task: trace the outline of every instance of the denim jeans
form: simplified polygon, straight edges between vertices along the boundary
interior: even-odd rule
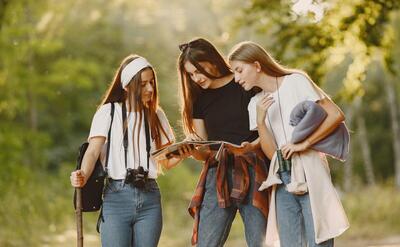
[[[122,181],[110,181],[105,189],[103,207],[103,214],[104,222],[101,222],[100,228],[102,247],[156,247],[158,243],[161,234],[162,224],[161,195],[157,184],[155,180],[149,180],[145,189],[138,189],[131,185],[126,184]]]
[[[334,243],[333,238],[319,244],[315,244],[314,227],[309,194],[297,195],[288,192],[285,185],[290,183],[290,172],[281,172],[281,179],[284,184],[278,185],[276,193],[276,206],[277,218],[281,247],[300,247],[305,246],[306,242],[308,243],[308,247],[333,247]],[[306,238],[304,240],[304,233]]]
[[[219,247],[223,246],[229,234],[232,223],[238,210],[242,218],[244,224],[246,241],[248,246],[253,247],[258,247],[263,246],[265,240],[266,226],[266,220],[261,211],[251,204],[253,187],[254,187],[254,171],[252,167],[249,167],[250,181],[250,185],[249,192],[245,199],[242,203],[233,203],[229,208],[220,208],[218,205],[216,187],[216,166],[209,169],[207,175],[205,189],[205,193],[200,212],[200,219],[198,233],[198,242],[197,247]],[[227,176],[229,191],[232,187],[232,168],[229,166]]]

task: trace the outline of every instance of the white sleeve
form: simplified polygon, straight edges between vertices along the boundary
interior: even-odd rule
[[[317,88],[315,88],[310,80],[303,75],[298,73],[294,73],[296,74],[292,74],[293,79],[296,90],[296,94],[297,94],[299,98],[299,102],[305,101],[306,100],[315,102],[322,99],[324,97],[318,93]]]
[[[163,129],[166,133],[168,137],[168,138],[164,135],[163,131],[160,131],[161,137],[161,145],[165,145],[166,144],[175,142],[175,139],[174,134],[167,118],[164,112],[160,107],[157,111],[157,114],[160,121],[161,125]]]
[[[102,105],[96,112],[93,118],[89,135],[88,140],[88,142],[90,138],[98,136],[102,136],[107,138],[109,128],[111,119],[110,113],[111,109],[111,105],[109,102],[108,104]]]
[[[257,130],[256,113],[256,100],[257,102],[256,96],[253,96],[250,101],[248,105],[249,121],[249,129],[252,131]]]

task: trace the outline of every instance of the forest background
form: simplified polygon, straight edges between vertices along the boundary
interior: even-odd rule
[[[0,219],[0,246],[73,246],[75,242],[75,217],[72,201],[73,190],[68,177],[74,168],[78,145],[87,138],[92,117],[122,58],[132,53],[144,56],[153,64],[157,72],[161,104],[172,124],[178,140],[184,138],[180,117],[179,82],[176,70],[179,44],[196,37],[208,38],[226,55],[235,43],[246,40],[258,42],[284,65],[305,70],[330,95],[346,114],[346,122],[351,131],[351,156],[345,163],[330,160],[333,179],[350,220],[351,228],[337,240],[337,246],[369,246],[383,244],[400,244],[400,129],[399,125],[400,69],[400,4],[398,0],[268,0],[206,0],[198,1],[176,0],[67,0],[0,0]],[[163,201],[164,225],[160,246],[190,246],[192,220],[186,210],[202,165],[189,159],[159,178]],[[87,246],[98,246],[99,238],[95,230],[96,214],[84,214],[85,240]],[[235,221],[226,246],[245,246],[243,227],[239,215]]]

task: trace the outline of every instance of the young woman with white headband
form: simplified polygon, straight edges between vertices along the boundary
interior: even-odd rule
[[[182,159],[189,155],[190,151],[186,146],[181,151],[180,158],[172,158],[159,165],[149,156],[150,152],[174,142],[174,134],[164,113],[158,105],[157,83],[154,69],[145,58],[135,55],[130,55],[123,60],[115,75],[114,79],[93,118],[88,140],[89,145],[83,159],[81,169],[71,172],[71,184],[75,187],[83,187],[93,171],[95,163],[99,156],[104,157],[106,152],[103,148],[106,142],[110,142],[107,166],[107,181],[104,193],[104,198],[100,228],[102,246],[122,247],[133,246],[144,246],[148,247],[157,246],[161,232],[162,224],[161,195],[155,179],[160,172],[162,166],[168,169],[174,166]],[[138,172],[147,178],[141,181],[133,172]],[[110,127],[111,125],[111,138],[107,140]],[[114,111],[113,118],[111,115],[112,107]],[[149,151],[147,144],[151,147]]]

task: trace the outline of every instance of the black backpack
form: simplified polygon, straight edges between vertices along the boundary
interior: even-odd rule
[[[93,212],[97,211],[101,208],[103,201],[103,192],[104,188],[105,180],[107,176],[107,169],[109,156],[111,137],[111,132],[113,120],[114,112],[115,108],[114,103],[111,103],[111,120],[110,127],[108,133],[106,159],[105,170],[103,167],[99,157],[96,163],[92,173],[86,183],[81,189],[82,212]],[[89,144],[88,142],[85,142],[80,146],[78,155],[77,160],[76,170],[80,169],[83,158]],[[76,192],[75,190],[73,201],[75,210],[76,208]]]

